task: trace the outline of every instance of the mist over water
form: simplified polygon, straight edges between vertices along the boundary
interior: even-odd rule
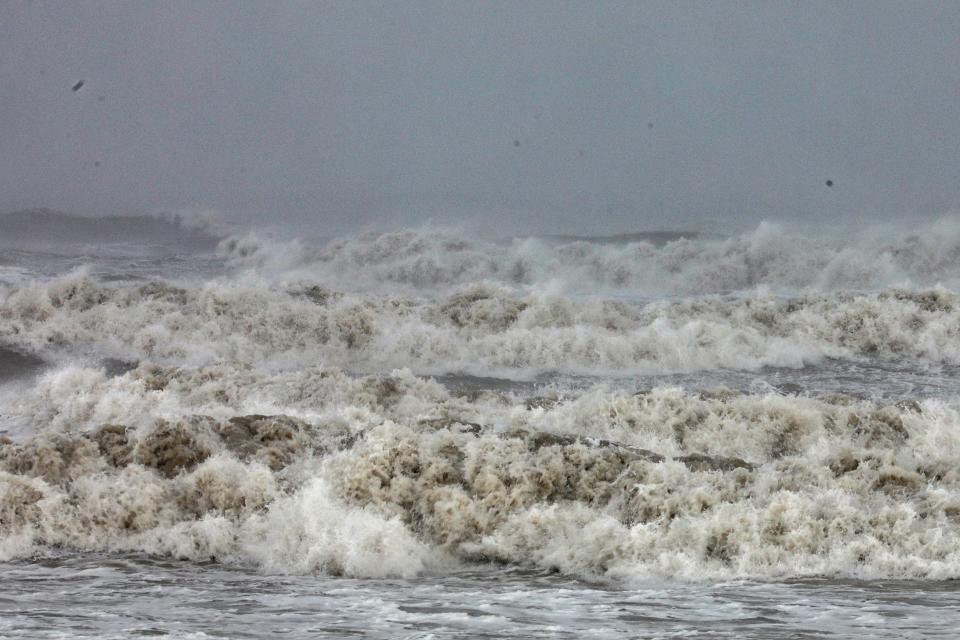
[[[820,229],[935,218],[960,206],[960,131],[957,102],[960,9],[949,3],[873,2],[870,9],[837,3],[740,5],[661,2],[558,7],[536,1],[519,6],[421,2],[392,7],[351,3],[330,5],[254,4],[238,8],[123,5],[104,13],[101,4],[83,0],[63,6],[14,1],[0,26],[0,70],[5,108],[0,176],[0,212],[41,206],[88,215],[122,215],[204,208],[299,236],[418,227],[425,223],[466,226],[470,233],[607,235],[648,230],[688,230],[736,235],[768,218]]]

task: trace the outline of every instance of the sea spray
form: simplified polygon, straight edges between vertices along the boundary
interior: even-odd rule
[[[130,415],[116,408],[110,424],[99,424],[96,416],[64,407],[64,414],[87,417],[0,446],[2,547],[7,558],[24,556],[45,545],[82,549],[143,551],[193,559],[215,559],[281,571],[361,576],[406,575],[455,561],[491,560],[610,579],[832,576],[903,578],[954,578],[960,576],[960,407],[938,400],[884,404],[839,395],[822,398],[718,392],[694,394],[670,387],[637,393],[594,388],[546,402],[493,393],[464,397],[402,372],[391,378],[353,378],[331,370],[235,378],[229,370],[140,369],[99,385],[118,385],[142,401],[128,403]],[[41,391],[24,401],[35,415],[43,403],[83,402],[84,392],[57,398]],[[271,405],[293,408],[298,416],[244,414],[248,407]],[[159,406],[166,406],[166,418],[153,418]],[[58,423],[54,406],[45,410]]]

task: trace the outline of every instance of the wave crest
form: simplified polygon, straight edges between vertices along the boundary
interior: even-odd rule
[[[357,379],[319,370],[239,388],[223,372],[182,370],[163,374],[164,388],[151,390],[137,383],[145,372],[125,374],[122,382],[139,395],[181,399],[182,415],[141,421],[140,426],[102,425],[83,431],[46,430],[20,443],[0,442],[0,553],[15,558],[47,544],[83,549],[134,550],[200,560],[212,558],[280,571],[360,576],[408,575],[453,561],[489,560],[558,570],[578,576],[624,580],[654,576],[693,579],[817,575],[886,578],[955,578],[960,576],[960,480],[957,461],[960,407],[933,400],[884,405],[845,397],[806,398],[728,393],[689,394],[674,388],[638,393],[594,389],[546,403],[493,395],[466,398],[410,376]],[[190,413],[205,378],[246,398],[208,394],[205,402],[234,407],[220,418]],[[240,405],[268,401],[282,404],[298,396],[302,416],[241,414]]]
[[[479,375],[523,378],[545,372],[600,375],[706,371],[725,368],[751,370],[766,366],[799,367],[828,359],[907,359],[960,365],[960,299],[946,289],[885,291],[871,294],[810,294],[790,299],[766,295],[640,304],[533,294],[520,296],[499,285],[475,285],[435,298],[343,294],[315,285],[300,284],[275,287],[231,282],[176,286],[164,283],[122,284],[101,282],[82,272],[48,282],[9,288],[0,298],[0,341],[35,354],[92,353],[123,360],[200,365],[223,360],[261,366],[301,366],[320,363],[363,371],[387,371],[405,366],[423,372],[463,372]]]
[[[627,239],[623,242],[554,238],[525,238],[503,243],[484,242],[436,231],[415,232],[369,233],[316,246],[299,241],[277,242],[250,235],[222,240],[218,251],[234,266],[272,278],[305,278],[342,289],[375,291],[403,286],[413,290],[440,290],[482,281],[542,291],[546,289],[571,293],[624,292],[644,296],[707,294],[767,288],[778,292],[856,290],[870,290],[894,286],[927,287],[938,284],[955,287],[960,281],[960,223],[954,218],[944,218],[908,234],[886,230],[867,230],[852,238],[810,238],[791,233],[772,223],[763,223],[753,231],[734,238],[678,237],[662,241]]]

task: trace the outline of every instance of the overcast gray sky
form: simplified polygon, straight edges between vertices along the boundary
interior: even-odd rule
[[[668,2],[662,3],[412,2],[30,2],[3,0],[0,11],[0,210],[44,206],[80,213],[136,213],[208,207],[239,218],[307,225],[324,232],[420,224],[426,220],[517,232],[611,233],[656,228],[740,229],[767,217],[819,225],[839,215],[851,220],[930,216],[960,210],[960,2]]]

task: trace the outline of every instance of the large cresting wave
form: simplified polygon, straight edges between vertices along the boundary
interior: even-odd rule
[[[721,391],[693,394],[669,387],[640,393],[595,389],[575,394],[523,398],[491,392],[457,394],[408,373],[354,379],[333,368],[268,375],[222,367],[196,369],[141,367],[114,379],[91,369],[66,369],[48,375],[12,409],[48,426],[21,442],[0,441],[0,559],[38,554],[51,545],[77,550],[138,551],[204,561],[213,559],[276,571],[357,576],[405,576],[471,561],[492,561],[602,579],[784,577],[811,575],[937,579],[960,578],[960,409],[956,403],[932,400],[883,404],[838,395],[815,398]]]

